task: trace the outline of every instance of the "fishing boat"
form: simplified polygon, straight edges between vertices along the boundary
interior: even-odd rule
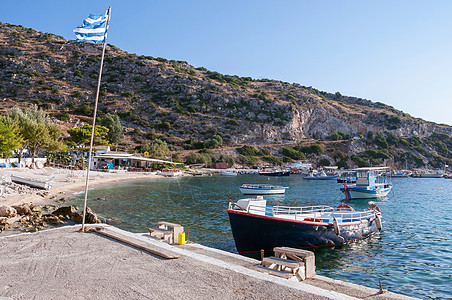
[[[390,178],[391,177],[398,178],[406,178],[410,177],[412,172],[407,170],[402,170],[396,171],[398,170],[393,170],[393,171],[389,173]]]
[[[379,209],[375,204],[371,204],[366,211],[355,211],[350,206],[343,204],[335,208],[323,205],[315,206],[296,207],[267,205],[266,201],[261,195],[255,198],[241,199],[235,203],[230,201],[228,212],[232,232],[237,250],[240,254],[251,255],[259,253],[261,249],[265,251],[270,251],[275,247],[283,246],[295,248],[310,248],[336,245],[350,242],[364,238],[378,232],[382,227],[381,214]]]
[[[280,185],[257,184],[244,184],[239,187],[239,189],[243,195],[263,195],[280,194],[284,194],[286,189],[289,187],[278,186]]]
[[[345,195],[346,199],[358,199],[379,198],[387,196],[392,189],[392,184],[386,180],[386,177],[377,175],[387,169],[387,167],[374,167],[372,168],[362,168],[354,169],[356,172],[356,184],[346,184],[340,189]]]
[[[335,179],[339,177],[339,175],[338,174],[328,175],[323,171],[319,172],[312,172],[307,176],[303,177],[303,179],[310,180],[326,180]]]
[[[411,174],[411,177],[418,178],[441,178],[443,177],[445,173],[443,170],[438,169],[435,169],[431,170],[417,170]]]
[[[26,185],[35,188],[43,189],[48,190],[50,189],[53,183],[53,177],[48,179],[44,179],[30,178],[14,175],[11,174],[11,181],[15,183]]]
[[[274,169],[262,169],[264,170],[260,170],[258,174],[260,175],[267,176],[289,176],[290,174],[290,170]]]
[[[183,174],[183,172],[179,169],[164,169],[157,171],[157,175],[159,175],[167,177],[173,177],[182,176]]]

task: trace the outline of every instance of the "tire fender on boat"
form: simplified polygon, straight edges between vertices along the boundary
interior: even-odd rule
[[[375,214],[375,223],[378,230],[381,231],[382,227],[381,215],[377,214]]]
[[[376,210],[377,212],[381,212],[378,206],[372,203],[372,205],[371,203],[367,209],[368,210]]]
[[[340,234],[340,229],[337,221],[335,217],[333,220],[333,226],[335,234],[338,235]]]

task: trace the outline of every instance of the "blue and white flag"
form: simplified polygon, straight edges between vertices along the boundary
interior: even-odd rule
[[[88,18],[84,20],[82,25],[73,30],[75,33],[77,41],[84,41],[91,42],[97,44],[102,44],[106,36],[107,29],[108,9],[105,14],[101,15],[96,15],[90,14]]]

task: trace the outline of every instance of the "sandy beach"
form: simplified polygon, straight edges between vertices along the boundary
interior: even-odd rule
[[[43,205],[55,203],[60,199],[69,197],[73,194],[79,192],[84,191],[86,183],[86,171],[78,170],[74,171],[67,169],[48,167],[41,169],[13,168],[4,168],[0,169],[0,185],[3,186],[3,194],[0,198],[0,206],[7,205],[5,206],[19,205],[23,203],[32,203],[36,205]],[[133,172],[109,173],[105,172],[90,171],[89,188],[93,188],[118,182],[123,182],[129,180],[137,180],[161,177],[150,173]],[[53,179],[53,183],[51,189],[47,191],[28,187],[21,185],[20,187],[16,184],[12,184],[10,179],[11,175],[23,176],[24,177],[42,179]]]

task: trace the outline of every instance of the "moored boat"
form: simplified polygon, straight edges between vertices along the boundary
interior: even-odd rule
[[[259,171],[259,175],[268,176],[289,176],[290,174],[290,170],[274,169],[265,169]]]
[[[356,184],[346,184],[340,189],[345,195],[346,199],[358,199],[379,198],[387,196],[392,189],[392,184],[389,182],[387,182],[385,177],[378,176],[378,173],[384,171],[387,167],[375,167],[371,168],[361,168],[355,169],[356,173]]]
[[[398,178],[406,178],[410,177],[412,172],[407,170],[403,170],[397,171],[395,170],[389,173],[390,178],[391,177]]]
[[[443,170],[437,169],[433,169],[435,170],[417,170],[411,174],[411,177],[418,178],[441,178],[444,176],[445,172]]]
[[[237,176],[237,173],[233,171],[222,170],[221,172],[220,170],[220,175],[227,176]]]
[[[11,174],[11,181],[15,183],[22,184],[35,188],[43,189],[48,190],[50,189],[53,183],[53,178],[47,179],[48,180],[33,178],[29,178],[15,175]]]
[[[339,177],[339,175],[337,174],[328,175],[323,171],[319,172],[312,172],[307,176],[303,177],[303,179],[310,180],[326,180],[335,179]]]
[[[322,205],[318,206],[295,207],[283,206],[269,206],[261,195],[255,198],[241,199],[236,203],[230,202],[228,211],[231,227],[237,250],[240,254],[257,254],[261,250],[270,251],[275,247],[283,246],[297,248],[312,248],[346,243],[367,237],[381,230],[382,223],[380,209],[372,203],[366,211],[355,211],[350,206],[343,204],[336,208]]]
[[[179,169],[164,169],[157,171],[157,175],[159,175],[167,177],[173,177],[182,176],[183,174],[183,172]]]
[[[280,185],[257,184],[244,184],[239,187],[239,189],[242,194],[249,195],[261,195],[280,194],[284,194],[286,189],[289,187],[278,186]]]

